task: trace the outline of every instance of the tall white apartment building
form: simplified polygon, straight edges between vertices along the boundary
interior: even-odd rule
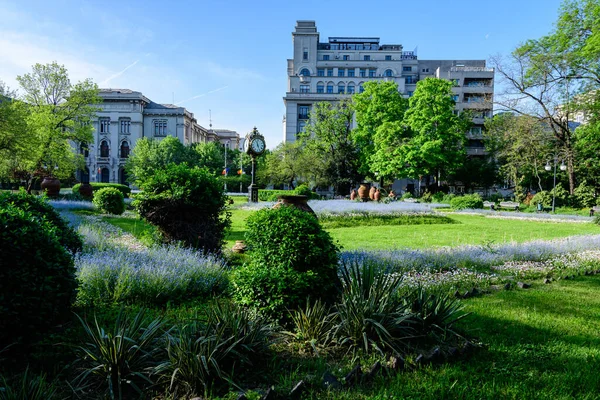
[[[217,130],[206,129],[198,124],[194,114],[183,107],[170,104],[157,104],[139,92],[128,89],[100,89],[99,96],[103,99],[95,118],[92,122],[94,129],[94,138],[92,143],[77,143],[78,150],[84,157],[86,165],[84,170],[78,172],[78,179],[83,182],[106,182],[127,184],[127,177],[124,167],[128,157],[139,139],[146,137],[160,140],[168,136],[175,137],[185,144],[200,143],[214,141],[231,144],[237,147],[240,139],[236,132],[223,130],[225,138],[221,138]]]
[[[287,72],[288,78],[287,91],[284,100],[286,111],[284,119],[284,142],[293,142],[307,123],[313,103],[325,101],[336,101],[362,91],[365,82],[375,80],[394,81],[398,86],[398,91],[408,98],[414,93],[418,81],[427,77],[436,77],[454,81],[453,93],[457,112],[467,108],[473,111],[473,126],[467,134],[469,140],[468,155],[484,155],[482,136],[483,119],[492,116],[492,103],[494,84],[494,69],[486,67],[486,60],[419,60],[415,51],[404,51],[403,46],[399,44],[380,44],[380,37],[329,37],[327,42],[322,42],[314,21],[297,21],[293,35],[293,58],[287,60]]]

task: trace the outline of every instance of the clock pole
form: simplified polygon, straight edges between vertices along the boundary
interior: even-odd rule
[[[252,131],[246,135],[245,142],[245,147],[246,151],[251,157],[252,161],[252,165],[251,184],[249,187],[249,202],[258,203],[258,187],[255,182],[256,168],[256,157],[264,152],[266,148],[264,138],[258,131],[255,126]]]

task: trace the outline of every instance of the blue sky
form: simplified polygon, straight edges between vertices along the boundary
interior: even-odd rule
[[[74,82],[90,76],[101,87],[128,88],[142,92],[155,102],[180,104],[193,112],[201,125],[208,127],[210,108],[214,128],[234,129],[243,135],[255,126],[266,136],[268,147],[272,148],[282,141],[283,96],[286,90],[286,60],[292,56],[291,34],[298,19],[315,20],[323,42],[330,36],[377,36],[386,44],[402,44],[406,50],[418,49],[419,59],[487,59],[494,54],[507,54],[522,41],[542,36],[551,30],[556,19],[561,0],[506,0],[499,2],[466,0],[413,2],[389,1],[244,1],[240,0],[218,1],[115,1],[111,0],[95,1],[56,0],[52,1],[0,1],[0,79],[17,89],[16,76],[30,71],[31,64],[57,61],[67,67]]]

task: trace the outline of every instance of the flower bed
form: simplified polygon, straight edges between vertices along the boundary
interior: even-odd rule
[[[513,212],[499,211],[484,209],[466,209],[455,212],[458,213],[464,214],[483,215],[489,217],[510,219],[533,220],[543,221],[564,222],[578,222],[583,223],[588,222],[592,222],[595,218],[586,216],[563,214],[529,213]]]

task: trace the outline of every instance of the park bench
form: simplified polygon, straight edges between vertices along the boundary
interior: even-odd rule
[[[406,198],[402,200],[403,202],[412,203],[418,203],[418,199],[412,198]]]
[[[501,208],[514,209],[512,210],[518,211],[519,209],[520,203],[511,201],[505,201],[499,203],[499,207]]]
[[[593,217],[596,212],[600,211],[600,206],[592,206],[594,207],[590,208],[590,217]]]
[[[495,202],[488,201],[484,201],[483,204],[484,208],[489,208],[491,210],[495,210]]]

